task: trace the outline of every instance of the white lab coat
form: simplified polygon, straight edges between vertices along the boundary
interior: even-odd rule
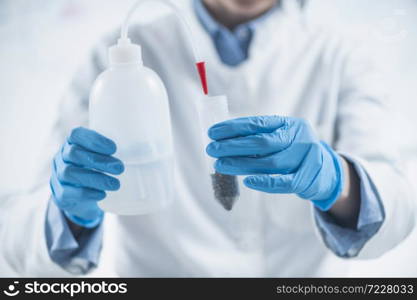
[[[343,276],[348,264],[335,256],[325,246],[315,224],[311,202],[293,196],[261,193],[241,187],[241,197],[231,212],[225,211],[213,197],[205,156],[202,134],[198,124],[197,103],[202,96],[189,45],[179,22],[171,15],[160,18],[151,24],[131,27],[130,34],[132,41],[142,44],[144,62],[161,76],[169,93],[176,159],[174,204],[161,212],[143,216],[117,217],[116,235],[111,239],[116,250],[113,257],[118,275],[129,276]],[[303,25],[295,8],[288,5],[281,13],[268,19],[257,30],[250,49],[250,59],[234,69],[221,63],[211,40],[189,8],[194,30],[207,62],[210,90],[213,95],[228,94],[232,116],[267,115],[275,114],[300,117],[309,120],[320,138],[332,145],[336,150],[361,164],[371,179],[383,203],[385,211],[385,223],[359,254],[359,258],[378,257],[401,242],[414,227],[415,210],[409,187],[396,160],[395,146],[390,141],[391,130],[395,125],[390,119],[390,112],[372,74],[368,60],[357,60],[353,50],[332,35]],[[63,276],[69,274],[50,260],[45,244],[44,225],[47,204],[50,194],[46,185],[35,193],[9,201],[8,213],[1,232],[1,254],[18,274],[32,276]],[[61,143],[73,127],[87,124],[88,95],[92,82],[106,66],[107,46],[115,41],[113,37],[101,43],[77,77],[63,105],[56,129],[56,142]],[[16,205],[20,201],[26,205]]]

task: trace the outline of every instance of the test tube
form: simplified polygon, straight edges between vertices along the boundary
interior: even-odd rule
[[[239,197],[239,186],[237,176],[218,173],[214,168],[215,159],[207,155],[207,162],[210,172],[212,186],[215,199],[227,210],[230,211]],[[203,137],[204,144],[208,145],[211,141],[207,133],[210,127],[215,124],[229,119],[228,100],[224,94],[220,96],[209,97],[207,96],[202,98],[199,107],[199,114]]]

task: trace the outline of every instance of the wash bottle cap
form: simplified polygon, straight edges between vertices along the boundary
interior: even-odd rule
[[[118,64],[135,63],[142,63],[142,58],[141,49],[140,45],[133,44],[129,38],[119,38],[116,45],[110,47],[109,52],[109,61],[110,65]]]

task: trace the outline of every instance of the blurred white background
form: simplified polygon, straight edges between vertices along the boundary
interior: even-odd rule
[[[74,72],[82,61],[93,44],[104,33],[118,26],[135,0],[30,0],[0,0],[0,165],[2,169],[0,175],[0,198],[30,190],[35,186],[48,181],[48,173],[42,172],[44,163],[39,160],[46,147],[59,100],[64,92]],[[415,115],[417,109],[417,0],[310,0],[306,8],[307,16],[310,21],[348,34],[352,34],[377,45],[385,62],[383,67],[394,76],[393,86],[396,92],[397,111],[393,112],[393,119],[399,115],[404,132],[399,135],[404,146],[404,153],[417,153],[417,123]],[[355,262],[351,271],[351,276],[417,276],[417,231],[406,242],[380,259],[366,262]],[[112,275],[111,268],[103,259],[104,264],[93,274],[97,276]],[[417,162],[408,164],[410,179],[415,179],[417,174]],[[136,16],[149,19],[162,12],[157,7],[145,16]],[[106,247],[106,256],[115,254],[110,247]],[[111,241],[112,231],[105,237]],[[111,230],[111,221],[107,226]],[[388,127],[391,120],[387,120]]]

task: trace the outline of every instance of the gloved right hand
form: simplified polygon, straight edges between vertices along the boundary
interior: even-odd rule
[[[106,191],[114,191],[120,189],[120,184],[119,180],[103,173],[118,175],[124,171],[124,166],[122,161],[112,156],[116,151],[116,145],[113,141],[94,131],[81,127],[72,130],[66,141],[54,158],[53,163],[50,184],[52,192],[52,197],[56,204],[64,213],[69,220],[78,225],[88,228],[92,228],[96,226],[102,221],[104,213],[97,205],[97,201],[103,200],[106,196]]]

